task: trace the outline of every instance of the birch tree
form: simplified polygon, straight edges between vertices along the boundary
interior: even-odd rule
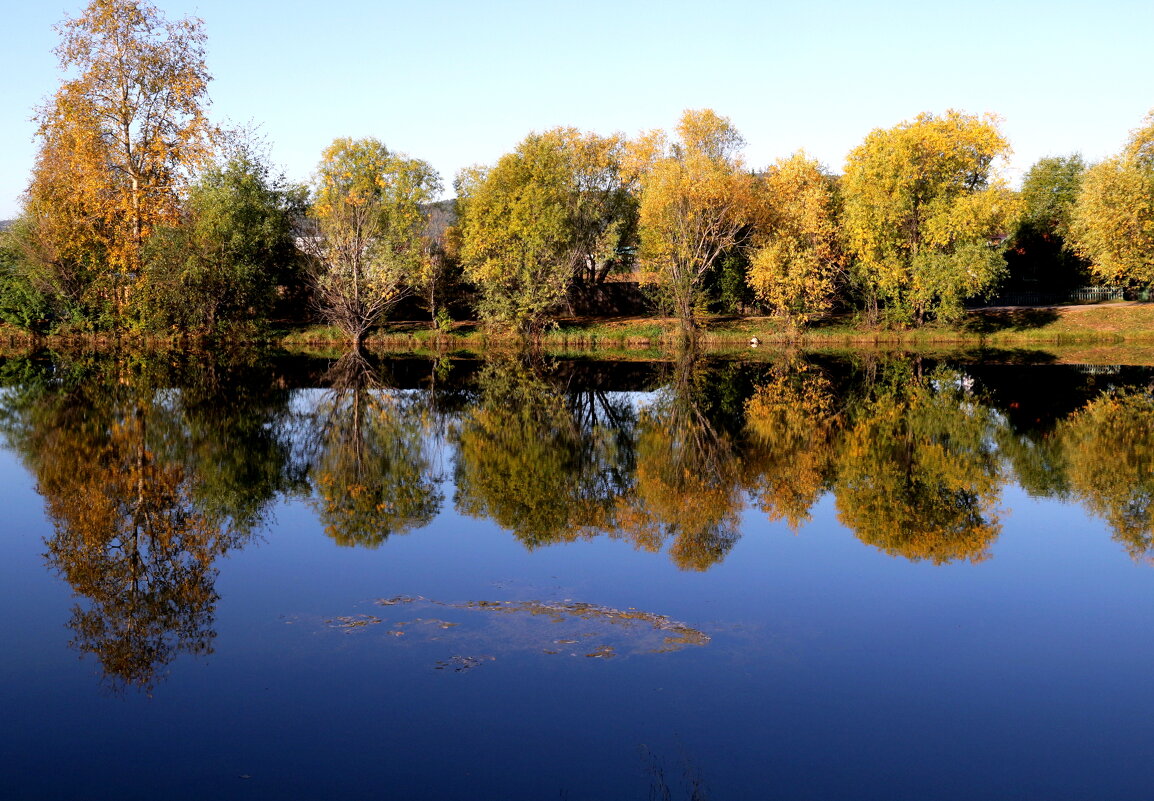
[[[60,24],[61,43],[55,51],[65,78],[55,95],[36,113],[41,147],[27,199],[31,219],[38,229],[39,254],[64,270],[75,270],[99,260],[94,278],[97,293],[111,301],[116,311],[122,308],[141,269],[141,248],[156,225],[176,223],[180,191],[194,170],[210,158],[216,131],[206,117],[210,76],[205,63],[205,36],[201,20],[187,17],[170,23],[156,7],[142,0],[92,0],[80,16]]]

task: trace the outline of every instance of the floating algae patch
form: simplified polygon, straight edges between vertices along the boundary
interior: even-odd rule
[[[711,638],[703,632],[663,615],[632,609],[619,609],[575,601],[473,601],[456,603],[411,596],[398,596],[374,601],[378,615],[359,614],[328,619],[326,625],[351,633],[372,629],[392,639],[408,642],[444,642],[460,653],[486,654],[482,656],[457,656],[436,663],[437,669],[461,672],[491,659],[494,653],[530,652],[601,659],[637,654],[667,653],[707,644]],[[400,612],[428,611],[430,616],[401,619]]]
[[[331,619],[325,621],[329,627],[341,629],[347,631],[351,631],[369,626],[378,624],[382,622],[381,618],[371,615],[360,614],[351,616],[343,616]]]

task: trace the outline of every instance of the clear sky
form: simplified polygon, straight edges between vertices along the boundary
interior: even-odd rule
[[[1115,152],[1154,104],[1154,1],[1062,2],[904,0],[900,2],[694,0],[584,0],[580,2],[437,0],[158,0],[168,17],[200,16],[207,31],[213,117],[219,122],[258,123],[276,161],[292,179],[307,180],[325,146],[336,136],[377,136],[390,147],[431,162],[450,189],[454,174],[465,165],[493,162],[530,132],[565,124],[605,133],[673,127],[684,108],[710,107],[731,119],[747,140],[746,161],[760,167],[802,147],[839,172],[847,153],[876,127],[890,127],[923,111],[997,112],[1015,151],[1010,176],[1014,180],[1040,156],[1078,152],[1095,161]],[[15,216],[35,152],[33,110],[58,86],[54,24],[81,11],[84,2],[1,0],[5,41],[0,50],[0,153],[0,219]]]

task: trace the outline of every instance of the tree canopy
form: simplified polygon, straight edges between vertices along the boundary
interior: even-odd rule
[[[632,163],[640,178],[640,258],[643,269],[681,322],[683,332],[690,335],[694,329],[702,279],[724,253],[740,243],[751,219],[756,196],[756,178],[747,170],[740,153],[745,142],[729,120],[708,109],[685,111],[677,128],[678,139],[670,139],[663,131],[653,131],[632,144]]]
[[[142,247],[156,226],[177,222],[180,193],[195,168],[204,164],[211,154],[215,130],[206,117],[208,83],[202,22],[190,17],[170,23],[156,7],[142,0],[92,0],[79,17],[66,20],[59,28],[62,40],[56,52],[61,68],[68,76],[54,96],[38,111],[40,148],[25,208],[34,230],[35,256],[51,265],[62,288],[66,279],[82,280],[87,302],[108,302],[118,314],[140,276]]]
[[[1128,282],[1146,285],[1154,284],[1154,144],[1154,111],[1146,118],[1144,126],[1132,133],[1122,153],[1088,169],[1083,180],[1074,208],[1070,231],[1076,252],[1090,262],[1090,270],[1101,279],[1112,282]]]
[[[636,205],[621,166],[624,142],[619,135],[604,137],[570,128],[559,128],[530,135],[492,167],[463,171],[456,182],[461,201],[462,260],[465,276],[479,287],[482,294],[480,313],[490,321],[509,323],[523,331],[535,331],[560,306],[573,283],[597,283],[624,261],[636,231]]]
[[[420,280],[422,262],[426,254],[421,241],[424,225],[423,206],[434,198],[440,187],[438,174],[425,162],[389,151],[381,141],[371,137],[357,140],[338,137],[324,152],[316,175],[311,217],[315,227],[305,239],[306,248],[315,260],[315,286],[318,304],[325,317],[358,346],[370,328],[409,293]]]
[[[798,153],[788,159],[780,160],[767,171],[763,179],[762,210],[754,237],[755,251],[751,259],[749,281],[757,296],[778,313],[794,323],[804,322],[810,315],[828,310],[841,286],[846,263],[838,234],[838,221],[840,201],[836,180],[804,153]]]
[[[960,313],[962,301],[992,288],[1005,271],[1000,247],[1017,219],[1019,203],[995,168],[1010,152],[993,116],[980,117],[949,110],[944,116],[925,114],[886,130],[876,129],[849,155],[843,182],[845,203],[844,225],[848,244],[855,258],[855,279],[870,304],[884,303],[891,318],[921,323],[930,314],[948,318]]]

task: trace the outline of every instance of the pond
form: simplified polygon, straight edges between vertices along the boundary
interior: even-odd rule
[[[17,799],[808,799],[1146,799],[1154,787],[1154,418],[1154,370],[1138,366],[1053,364],[1042,356],[782,355],[758,361],[691,358],[661,362],[606,362],[499,355],[486,359],[303,358],[277,353],[189,354],[25,355],[0,361],[0,467],[7,519],[0,545],[0,604],[6,643],[0,667],[0,787]]]

